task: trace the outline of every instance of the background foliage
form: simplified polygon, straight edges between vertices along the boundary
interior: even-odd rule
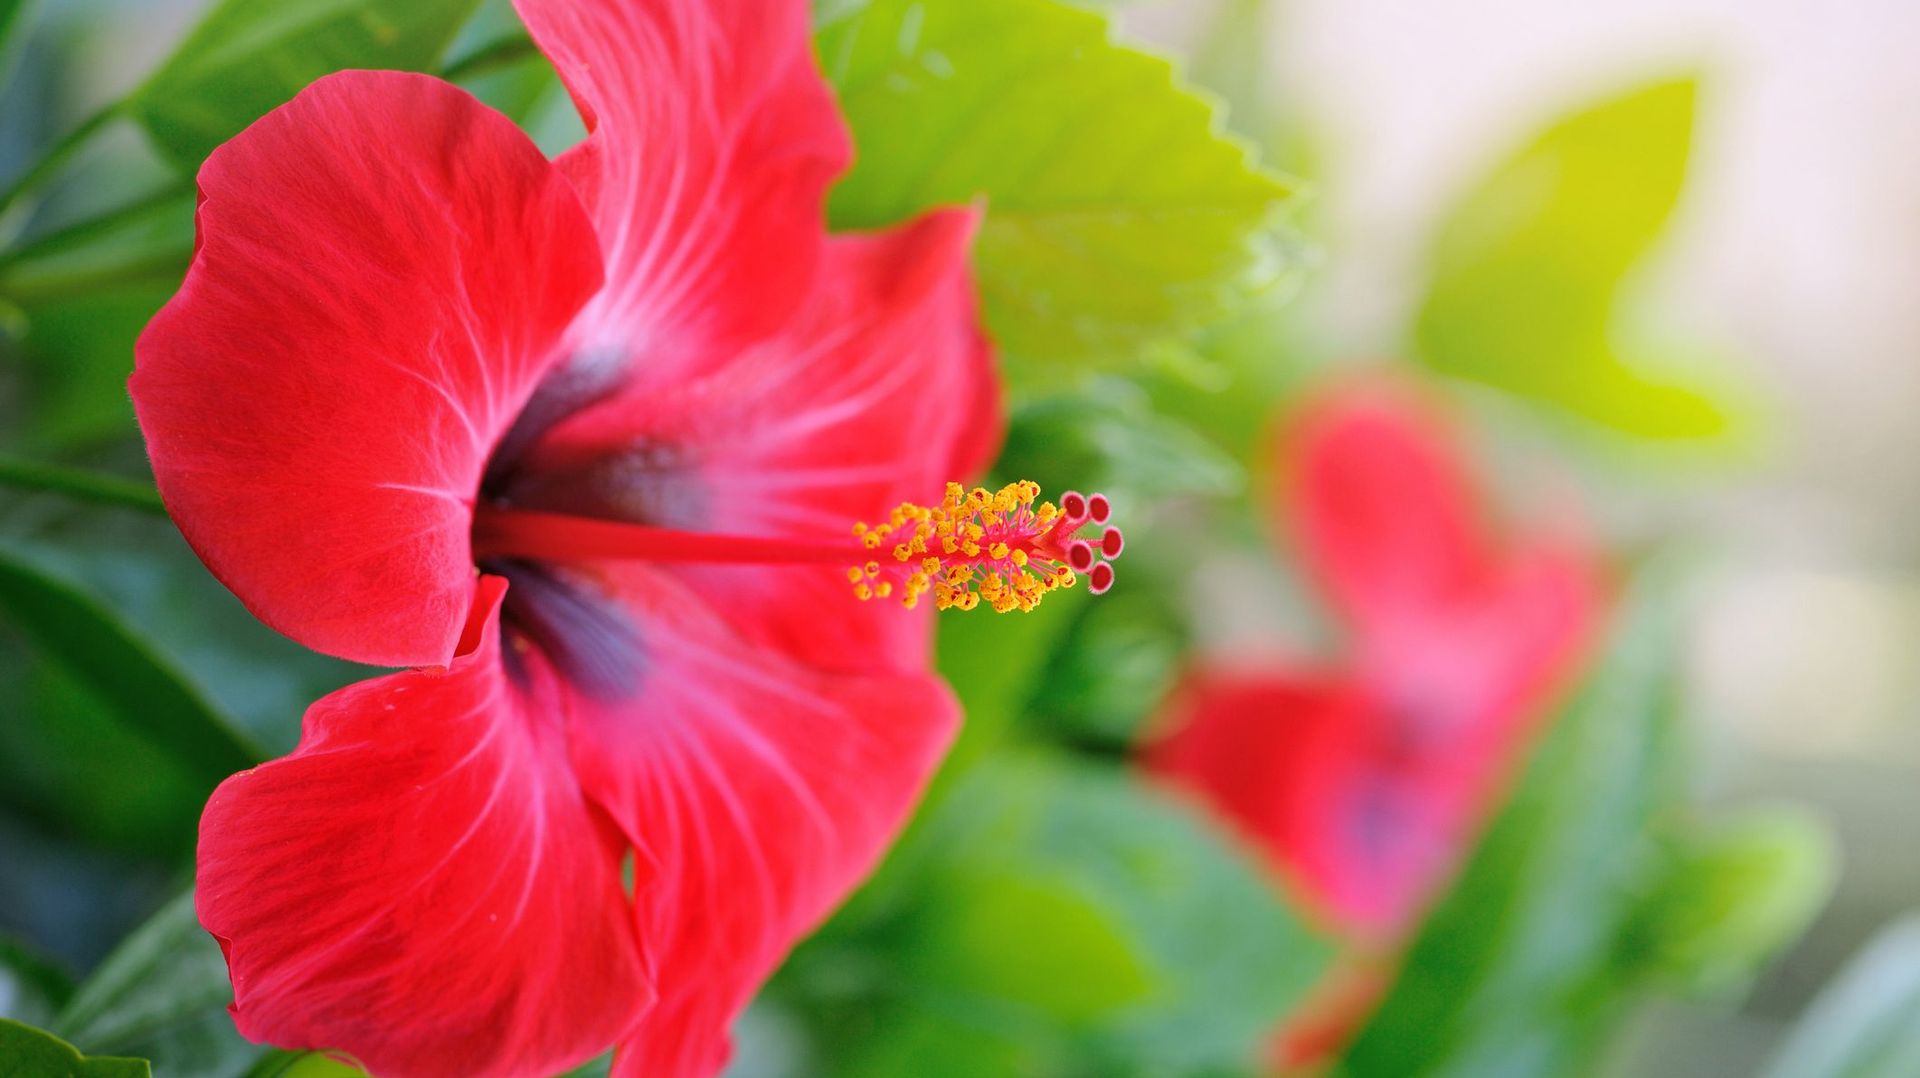
[[[977,270],[1017,406],[1000,473],[1113,493],[1132,519],[1126,586],[1097,603],[1071,593],[1024,620],[954,619],[943,626],[939,661],[965,697],[969,724],[918,819],[877,877],[776,978],[741,1030],[737,1075],[1243,1075],[1261,1070],[1268,1035],[1331,966],[1334,946],[1248,853],[1187,805],[1146,789],[1126,758],[1184,661],[1248,620],[1310,639],[1319,629],[1292,566],[1272,564],[1262,533],[1271,418],[1348,357],[1302,330],[1324,244],[1307,192],[1317,179],[1305,126],[1268,94],[1248,42],[1261,4],[1230,2],[1193,52],[1201,89],[1164,58],[1115,40],[1106,6],[1043,0],[823,0],[815,5],[819,54],[853,125],[860,158],[830,200],[836,227],[882,226],[939,202],[985,202]],[[580,133],[550,70],[497,0],[228,0],[183,8],[195,21],[103,103],[75,88],[96,8],[0,0],[0,350],[0,931],[0,1073],[219,1077],[353,1073],[340,1063],[248,1045],[232,1031],[219,949],[194,923],[186,890],[198,807],[223,775],[290,748],[306,703],[365,672],[305,653],[256,624],[186,551],[152,494],[124,390],[134,335],[177,283],[192,246],[192,173],[208,150],[321,74],[350,66],[434,71],[468,86],[556,151]],[[1622,597],[1604,651],[1417,942],[1388,998],[1332,1069],[1343,1075],[1570,1075],[1605,1068],[1629,1019],[1654,997],[1737,996],[1822,906],[1837,870],[1825,831],[1792,806],[1708,811],[1695,798],[1687,687],[1677,668],[1700,558],[1655,529],[1624,536]],[[1622,282],[1659,242],[1683,192],[1699,124],[1696,76],[1614,88],[1499,157],[1443,211],[1392,368],[1451,392],[1508,457],[1555,459],[1599,490],[1636,480],[1622,461],[1726,452],[1751,420],[1731,364],[1702,346],[1647,346]],[[1915,1074],[1920,952],[1911,923],[1888,931],[1816,1004],[1773,1064],[1774,1078]],[[1222,565],[1245,610],[1221,612],[1200,569]],[[1234,135],[1215,92],[1234,97]]]

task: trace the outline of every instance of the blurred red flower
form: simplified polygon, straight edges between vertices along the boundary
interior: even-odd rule
[[[443,81],[401,73],[347,72],[323,79],[211,155],[200,175],[199,244],[186,283],[140,339],[132,392],[160,487],[181,529],[212,570],[264,621],[313,648],[360,662],[418,668],[353,685],[313,705],[296,752],[226,781],[205,810],[198,853],[198,913],[227,952],[241,1032],[286,1047],[344,1050],[380,1075],[551,1075],[619,1043],[618,1075],[710,1075],[725,1062],[727,1025],[786,951],[868,871],[903,821],[957,724],[957,705],[929,667],[928,611],[852,602],[847,581],[848,526],[981,468],[1001,436],[999,393],[966,266],[975,212],[947,210],[882,235],[828,237],[822,194],[850,157],[849,139],[810,53],[804,0],[517,0],[529,30],[570,87],[591,135],[552,163],[509,121]],[[621,550],[602,558],[609,521]]]
[[[1146,747],[1143,762],[1161,780],[1196,797],[1254,846],[1298,896],[1352,946],[1348,962],[1283,1038],[1283,1054],[1296,1064],[1337,1049],[1390,984],[1391,955],[1455,872],[1565,685],[1585,657],[1604,610],[1597,558],[1583,543],[1545,529],[1504,536],[1480,517],[1480,500],[1442,423],[1405,393],[1369,384],[1337,392],[1308,407],[1282,445],[1281,529],[1293,536],[1304,568],[1346,630],[1345,655],[1333,664],[1206,665],[1189,672],[1166,706],[1160,739]]]

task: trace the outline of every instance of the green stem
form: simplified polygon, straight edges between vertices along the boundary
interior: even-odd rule
[[[66,495],[77,499],[134,510],[165,517],[168,513],[157,491],[150,485],[96,472],[0,456],[0,485],[5,485]]]
[[[34,190],[55,174],[77,153],[121,114],[123,102],[115,101],[100,109],[67,134],[0,195],[0,211],[4,211],[22,196]]]
[[[0,256],[0,268],[12,266],[77,243],[81,243],[111,232],[130,222],[135,221],[156,209],[180,200],[196,191],[194,183],[189,179],[169,184],[132,202],[102,214],[36,237],[19,247]]]
[[[514,33],[485,44],[447,65],[439,74],[442,79],[453,81],[505,67],[533,55],[536,51],[534,44],[529,36],[523,33]]]

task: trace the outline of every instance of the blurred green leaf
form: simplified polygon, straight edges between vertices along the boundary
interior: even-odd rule
[[[859,144],[858,164],[831,196],[831,217],[839,228],[892,224],[927,208],[985,198],[989,212],[976,250],[987,320],[1000,346],[1023,362],[1009,365],[1015,381],[1040,385],[1075,367],[1111,366],[1136,358],[1144,346],[1217,322],[1286,274],[1281,213],[1290,193],[1285,184],[1254,166],[1247,147],[1222,134],[1214,103],[1182,86],[1167,61],[1111,43],[1105,15],[1049,0],[876,0],[831,5],[818,32],[819,49]]]
[[[124,383],[132,368],[133,345],[141,328],[178,286],[186,268],[193,239],[193,193],[191,185],[173,184],[124,206],[34,238],[0,257],[0,293],[19,306],[26,328],[17,345],[31,389],[39,399],[28,414],[21,439],[32,449],[62,449],[108,434],[131,434],[134,426]]]
[[[958,742],[943,764],[938,783],[941,790],[998,741],[1025,708],[1045,677],[1057,641],[1069,627],[1088,596],[1083,587],[1051,595],[1047,602],[1025,614],[999,615],[986,610],[941,619],[938,634],[938,669],[952,684],[963,705],[965,720]]]
[[[1142,560],[1125,562],[1121,584],[1095,602],[1085,603],[1051,655],[1031,703],[1031,722],[1070,745],[1102,754],[1124,754],[1138,739],[1138,733],[1152,712],[1162,704],[1187,652],[1190,636],[1172,584]]]
[[[1913,1078],[1920,1075],[1920,914],[1911,914],[1889,927],[1870,943],[1817,998],[1762,1078]]]
[[[182,170],[195,169],[214,148],[324,74],[348,68],[432,70],[479,0],[313,0],[298,4],[264,3],[259,0],[221,0],[126,104],[132,116],[149,132],[158,147]]]
[[[159,1078],[240,1078],[267,1060],[287,1055],[246,1041],[238,1034],[226,1009],[232,997],[224,958],[216,941],[198,925],[190,891],[166,905],[122,943],[79,988],[51,1026],[57,1034],[93,1050],[135,1053],[152,1060]]]
[[[143,732],[210,790],[224,777],[259,762],[263,754],[203,697],[187,678],[128,629],[113,613],[84,591],[7,552],[0,549],[0,612],[45,655],[57,662],[113,710],[128,727]]]
[[[288,1058],[264,1062],[247,1073],[246,1078],[365,1078],[367,1071],[319,1053],[307,1053],[296,1055],[282,1053]]]
[[[0,92],[8,92],[15,65],[24,47],[27,28],[31,21],[31,16],[37,0],[0,0]]]
[[[1049,756],[1001,757],[975,769],[938,809],[916,841],[914,901],[887,927],[809,954],[791,984],[865,984],[832,1007],[832,991],[795,1009],[830,1016],[821,1038],[838,1074],[1177,1075],[1214,1074],[1251,1067],[1268,1032],[1327,967],[1331,948],[1308,932],[1261,872],[1186,808],[1114,769],[1097,768]],[[889,1068],[917,1057],[922,1063],[901,1072]]]
[[[0,486],[53,494],[101,506],[112,506],[165,517],[167,509],[152,483],[126,479],[116,475],[4,456],[0,456]]]
[[[1704,991],[1725,990],[1750,979],[1766,961],[1801,934],[1832,893],[1838,875],[1834,840],[1828,830],[1804,811],[1784,806],[1745,812],[1689,831],[1676,845],[1673,864],[1656,895],[1641,909],[1638,946],[1650,971]]]
[[[50,1034],[9,1019],[0,1018],[0,1078],[150,1078],[150,1068],[144,1060],[100,1057],[88,1058]]]
[[[248,739],[279,755],[296,742],[301,716],[314,700],[372,671],[307,650],[261,624],[203,566],[167,518],[80,506],[60,497],[34,499],[0,499],[0,533],[15,536],[0,548],[12,549],[48,573],[74,583],[99,600],[170,667],[187,672],[220,713],[240,723]]]
[[[12,940],[0,939],[0,1018],[8,1018],[31,1025],[46,1025],[72,993],[73,987],[66,974]]]
[[[1613,628],[1609,653],[1549,732],[1510,801],[1416,941],[1390,994],[1339,1066],[1344,1078],[1492,1078],[1582,1074],[1599,1037],[1621,1013],[1627,981],[1616,967],[1641,901],[1657,883],[1664,863],[1649,830],[1675,798],[1674,718],[1678,619],[1672,605],[1673,580],[1658,574],[1641,582],[1635,603]]]
[[[49,835],[178,865],[192,852],[199,811],[212,786],[184,770],[185,765],[127,724],[92,686],[48,662],[30,662],[24,670],[0,670],[0,683],[16,705],[0,728],[0,802]],[[12,639],[0,636],[0,653]]]
[[[1227,498],[1244,490],[1245,476],[1240,466],[1194,430],[1154,412],[1149,396],[1133,384],[1117,380],[1103,380],[1074,395],[1050,397],[1017,409],[995,472],[1002,480],[1033,479],[1053,496],[1067,489],[1107,492],[1122,513],[1164,496]]]
[[[1424,360],[1443,373],[1477,381],[1562,409],[1627,434],[1660,439],[1702,438],[1722,433],[1730,422],[1722,404],[1703,390],[1653,375],[1653,355],[1621,355],[1614,328],[1623,278],[1659,238],[1678,199],[1685,178],[1695,112],[1696,83],[1691,78],[1654,83],[1563,119],[1474,188],[1446,219],[1437,237],[1430,294],[1418,319],[1417,344]]]

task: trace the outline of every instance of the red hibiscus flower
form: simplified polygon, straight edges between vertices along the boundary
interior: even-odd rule
[[[1409,399],[1377,387],[1335,394],[1307,411],[1284,446],[1283,530],[1292,534],[1307,572],[1347,630],[1346,658],[1332,665],[1209,666],[1190,673],[1168,704],[1163,737],[1145,750],[1145,765],[1163,780],[1194,795],[1251,842],[1305,901],[1354,944],[1353,959],[1290,1032],[1292,1063],[1338,1046],[1391,981],[1378,960],[1401,942],[1459,865],[1522,755],[1584,656],[1602,613],[1599,569],[1586,547],[1542,530],[1512,539],[1487,527],[1465,469],[1437,422]]]
[[[200,174],[199,243],[186,283],[141,337],[131,389],[159,485],[181,529],[211,569],[265,622],[315,649],[366,663],[417,668],[348,687],[313,706],[294,754],[229,779],[207,805],[198,853],[198,914],[227,952],[240,1031],[285,1047],[343,1050],[380,1075],[550,1075],[617,1044],[620,1075],[710,1075],[727,1057],[726,1027],[785,952],[867,872],[901,824],[955,728],[957,707],[930,667],[927,611],[856,602],[853,594],[1020,609],[1082,570],[1108,585],[1102,546],[1071,536],[1102,504],[1035,505],[1031,486],[953,494],[933,508],[887,509],[981,468],[1001,435],[998,389],[965,264],[976,213],[949,209],[888,233],[830,238],[823,230],[823,191],[849,159],[849,140],[810,53],[804,0],[519,0],[521,15],[579,103],[590,137],[551,163],[514,125],[450,84],[406,73],[345,72],[322,80],[212,154]]]

